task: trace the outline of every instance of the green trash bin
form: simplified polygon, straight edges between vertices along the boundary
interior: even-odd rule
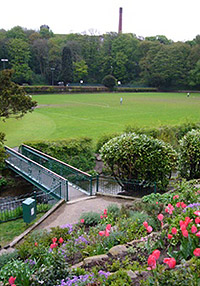
[[[24,222],[29,223],[35,219],[36,217],[36,203],[35,199],[29,198],[28,198],[22,202],[23,216],[23,218]]]

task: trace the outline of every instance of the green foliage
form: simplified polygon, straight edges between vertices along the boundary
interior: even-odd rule
[[[105,134],[100,136],[97,142],[96,147],[96,151],[98,154],[103,145],[109,141],[111,139],[120,135],[119,133],[113,133],[111,134]]]
[[[172,170],[176,165],[177,154],[170,145],[158,140],[159,139],[154,139],[143,134],[139,135],[133,133],[128,134],[124,134],[118,137],[112,139],[103,146],[100,151],[102,159],[109,169],[111,174],[119,181],[117,182],[128,180],[126,181],[136,180],[143,181],[143,180],[149,184],[156,182],[158,188],[163,189],[167,186]],[[124,186],[122,185],[125,190],[128,189],[128,185]]]
[[[131,285],[131,279],[126,272],[126,271],[120,269],[120,270],[108,277],[108,278],[105,283],[106,286],[110,285],[113,286],[127,286]]]
[[[11,81],[11,77],[13,73],[13,71],[9,70],[5,70],[0,72],[0,119],[6,119],[10,117],[10,116],[14,116],[16,118],[21,117],[28,112],[34,111],[33,110],[33,108],[36,107],[37,103],[30,98],[32,97],[27,96],[23,90],[16,84]]]
[[[107,211],[108,215],[111,215],[113,219],[117,219],[119,217],[120,213],[120,209],[118,205],[116,204],[111,204],[107,207]]]
[[[180,140],[180,168],[181,176],[187,179],[191,179],[198,178],[200,177],[200,131],[194,130],[193,130],[189,132]]]
[[[86,212],[88,213],[83,213],[80,218],[80,219],[84,219],[84,225],[89,226],[94,226],[98,224],[98,222],[99,224],[101,220],[100,218],[100,214],[95,212]]]
[[[84,171],[88,171],[92,169],[93,169],[95,163],[95,159],[93,151],[92,140],[92,139],[85,137],[77,139],[71,139],[52,141],[31,141],[25,142],[25,144],[30,146],[41,151],[66,163]]]
[[[0,273],[0,279],[4,284],[8,283],[8,280],[11,276],[16,277],[16,282],[15,280],[16,285],[23,286],[29,286],[30,284],[30,277],[33,273],[34,272],[34,268],[30,268],[29,264],[24,262],[20,260],[12,260],[14,261],[10,261],[1,268]]]
[[[63,80],[65,84],[73,82],[73,67],[72,56],[71,49],[67,46],[63,48],[62,57],[62,80]]]
[[[9,253],[0,255],[0,269],[6,264],[10,261],[16,260],[19,256],[17,250],[16,250],[13,252]]]
[[[104,77],[102,82],[104,86],[108,87],[110,90],[114,90],[113,89],[116,85],[116,79],[115,77],[111,75],[108,75]]]

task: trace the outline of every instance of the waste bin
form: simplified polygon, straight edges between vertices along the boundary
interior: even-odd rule
[[[28,198],[22,202],[23,216],[23,218],[24,222],[29,223],[35,219],[36,217],[36,203],[35,199],[29,198]]]

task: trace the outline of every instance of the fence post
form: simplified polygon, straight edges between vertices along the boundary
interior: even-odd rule
[[[156,189],[156,182],[154,182],[154,192],[155,194],[157,190]]]
[[[99,175],[96,175],[96,193],[98,193],[99,187]]]
[[[90,180],[90,196],[92,196],[92,185],[93,177],[91,177]]]
[[[68,192],[68,181],[66,181],[66,201],[69,201]]]

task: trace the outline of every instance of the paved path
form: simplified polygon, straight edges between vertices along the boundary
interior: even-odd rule
[[[104,212],[102,211],[109,206],[108,205],[112,204],[116,204],[120,206],[123,204],[133,204],[133,201],[129,200],[115,198],[101,197],[89,197],[85,198],[82,198],[76,201],[67,203],[62,205],[61,207],[52,214],[43,222],[36,228],[39,229],[49,229],[52,227],[61,226],[68,223],[73,224],[78,222],[82,213],[88,212],[92,211],[97,212],[100,214]]]

